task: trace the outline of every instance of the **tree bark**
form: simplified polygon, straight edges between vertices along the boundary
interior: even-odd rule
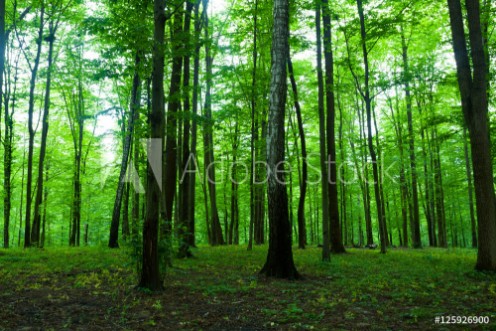
[[[200,45],[201,23],[199,9],[201,0],[196,0],[194,7],[194,36],[195,42],[193,72],[193,82],[192,105],[192,116],[191,139],[191,156],[196,162],[197,150],[197,124],[198,104],[199,84],[200,52]],[[187,236],[187,240],[190,247],[196,247],[195,242],[195,205],[196,171],[199,169],[194,169],[189,185],[188,216],[189,222],[188,226],[189,232]]]
[[[408,58],[408,46],[404,34],[403,28],[401,29],[402,51],[404,82],[408,127],[408,137],[409,149],[410,163],[411,177],[413,214],[412,235],[412,244],[413,248],[422,248],[420,226],[419,205],[418,192],[417,175],[415,153],[415,144],[413,126],[412,105],[412,101],[410,85],[410,76]]]
[[[219,218],[217,205],[216,192],[215,166],[212,131],[213,131],[213,122],[211,110],[211,91],[213,71],[212,73],[213,57],[211,56],[210,47],[211,43],[209,33],[209,20],[207,12],[208,0],[203,0],[204,12],[204,30],[206,43],[205,48],[206,74],[206,82],[205,103],[204,110],[205,114],[204,133],[205,165],[207,172],[206,176],[210,202],[211,210],[212,240],[212,245],[224,245],[225,243],[223,237],[222,230]]]
[[[345,249],[343,244],[339,216],[339,209],[337,183],[337,166],[336,153],[335,130],[335,103],[334,94],[333,59],[331,29],[331,16],[328,0],[323,0],[322,5],[323,12],[324,38],[325,77],[326,110],[327,112],[326,122],[327,130],[327,158],[329,170],[329,177],[325,179],[329,186],[329,203],[330,231],[331,251],[334,253],[344,253]]]
[[[41,210],[43,200],[44,180],[43,182],[44,165],[46,154],[47,142],[49,126],[50,94],[51,82],[51,77],[53,62],[53,50],[57,25],[50,21],[49,28],[49,34],[46,38],[49,44],[48,57],[47,74],[45,92],[44,108],[42,118],[42,132],[38,167],[37,190],[35,198],[34,213],[31,236],[31,245],[35,246],[39,246],[40,242]]]
[[[41,10],[38,34],[36,42],[37,44],[37,48],[34,63],[31,69],[31,75],[29,92],[28,121],[29,140],[28,145],[27,181],[26,184],[26,205],[25,224],[24,243],[24,247],[31,247],[31,218],[32,196],[33,166],[34,142],[35,131],[33,127],[33,119],[35,96],[35,88],[41,53],[44,25],[44,19],[45,9],[42,3]]]
[[[371,106],[372,100],[370,95],[369,80],[370,78],[368,56],[368,52],[366,42],[366,34],[365,21],[363,9],[362,0],[357,0],[357,5],[360,21],[361,41],[365,71],[365,90],[362,96],[365,102],[367,119],[367,129],[368,127],[367,138],[369,151],[371,158],[373,171],[374,185],[374,190],[377,209],[379,228],[379,236],[381,245],[381,253],[386,253],[387,240],[385,232],[385,225],[384,212],[382,208],[381,196],[380,195],[378,165],[377,156],[373,145],[372,128],[372,104]]]
[[[305,198],[307,189],[308,173],[307,156],[305,134],[304,130],[300,104],[299,103],[297,88],[292,62],[288,53],[288,71],[293,92],[294,102],[297,117],[298,127],[298,131],[301,143],[302,169],[302,175],[300,183],[300,194],[297,214],[298,222],[298,244],[300,249],[304,249],[306,245],[306,233],[305,210]]]
[[[481,29],[479,0],[466,0],[466,5],[469,31],[470,55],[470,62],[464,30],[464,26],[460,0],[448,0],[454,52],[457,65],[457,75],[462,104],[462,109],[470,137],[478,224],[478,253],[476,269],[481,270],[496,270],[496,201],[493,183],[493,169],[491,157],[491,147],[488,121],[487,78],[487,67]]]
[[[191,115],[190,96],[190,62],[191,46],[190,39],[191,16],[194,5],[192,1],[186,1],[186,7],[183,32],[184,30],[185,43],[187,52],[183,59],[183,106],[184,114],[183,125],[184,123],[183,137],[181,169],[180,177],[181,179],[179,188],[181,200],[178,212],[179,216],[178,233],[179,245],[178,258],[193,257],[188,242],[188,237],[190,230],[189,208],[188,204],[190,200],[190,183],[192,174],[188,171],[188,162],[190,158],[190,131]]]
[[[319,131],[320,166],[321,174],[321,186],[322,193],[321,197],[322,215],[322,232],[323,236],[322,253],[322,260],[326,262],[330,261],[330,248],[329,225],[329,198],[327,181],[328,175],[326,162],[327,158],[325,121],[324,98],[324,84],[322,64],[322,51],[321,22],[321,1],[317,0],[315,4],[316,8],[315,20],[316,26],[317,59],[318,98]]]
[[[159,209],[161,198],[159,183],[154,174],[151,166],[148,162],[147,171],[147,178],[146,205],[145,218],[143,228],[143,241],[142,264],[139,286],[155,291],[163,289],[159,265],[158,239],[159,223]],[[164,127],[164,89],[163,85],[164,75],[164,44],[165,24],[166,20],[165,13],[165,2],[158,0],[154,0],[154,44],[152,56],[153,67],[152,86],[152,109],[149,117],[150,131],[150,135],[156,142],[160,142],[158,148],[153,149],[155,152],[160,154],[159,158],[161,166],[163,164],[162,144],[164,140],[164,135],[163,131]],[[151,151],[149,147],[149,153],[153,152]]]
[[[129,157],[132,147],[133,136],[136,113],[139,112],[140,100],[140,88],[141,82],[139,74],[140,56],[138,51],[135,56],[135,68],[131,93],[130,110],[128,117],[128,123],[126,129],[123,148],[123,152],[121,162],[121,166],[116,194],[112,216],[108,246],[111,248],[119,248],[118,240],[120,216],[125,185],[126,180],[125,179],[128,168]]]
[[[177,10],[174,16],[173,29],[171,38],[172,56],[172,69],[171,73],[166,124],[165,166],[164,180],[163,193],[164,191],[165,210],[163,211],[165,216],[165,223],[161,228],[162,236],[166,237],[170,236],[172,232],[173,214],[174,199],[176,192],[177,168],[177,150],[178,146],[177,141],[178,136],[177,115],[181,107],[181,81],[182,59],[181,53],[183,44],[181,37],[183,26],[183,10]]]
[[[463,131],[464,150],[466,171],[467,181],[467,187],[469,208],[470,212],[471,228],[471,237],[472,241],[471,244],[473,248],[477,248],[477,229],[475,216],[473,196],[472,172],[472,170],[470,162],[470,158],[468,149],[467,136],[466,128],[464,126]]]
[[[269,171],[268,187],[269,235],[269,248],[266,262],[260,273],[270,277],[295,279],[300,277],[293,262],[291,231],[288,212],[288,198],[284,178],[281,174],[281,165],[284,159],[285,136],[284,131],[285,106],[287,94],[287,76],[286,67],[289,50],[289,2],[285,0],[275,0],[273,10],[274,25],[272,35],[272,54],[269,115],[267,141],[267,162]]]

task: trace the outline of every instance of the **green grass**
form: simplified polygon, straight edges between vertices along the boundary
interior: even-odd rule
[[[112,250],[105,248],[57,248],[23,250],[17,249],[0,251],[0,317],[0,330],[16,328],[32,324],[42,325],[47,329],[81,329],[90,324],[103,328],[114,325],[131,330],[143,328],[202,329],[209,330],[240,328],[265,329],[295,329],[340,330],[366,329],[371,330],[439,330],[456,328],[496,330],[496,275],[474,271],[476,252],[470,249],[429,249],[414,250],[394,249],[383,255],[375,250],[350,249],[348,254],[333,256],[330,263],[320,262],[320,249],[294,250],[295,262],[304,279],[300,281],[272,280],[257,275],[265,259],[267,246],[257,247],[249,253],[242,247],[202,247],[194,250],[195,259],[175,260],[164,279],[165,291],[151,294],[136,290],[137,276],[132,268],[135,264],[126,249]],[[435,316],[490,316],[490,325],[435,325]],[[30,305],[42,310],[42,316],[19,315],[18,311],[29,310]],[[74,315],[87,308],[86,317],[78,320]]]

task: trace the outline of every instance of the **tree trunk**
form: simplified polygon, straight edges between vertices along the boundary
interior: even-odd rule
[[[186,1],[186,7],[184,25],[183,29],[184,33],[187,52],[183,59],[183,103],[184,117],[183,121],[184,125],[183,136],[182,155],[180,179],[180,188],[179,186],[181,200],[178,212],[179,216],[178,232],[179,246],[178,258],[193,257],[188,242],[188,237],[191,230],[189,229],[190,223],[189,215],[190,187],[191,177],[195,175],[189,172],[188,166],[191,154],[190,149],[190,135],[191,111],[189,94],[190,92],[190,62],[191,46],[190,39],[191,16],[194,4],[190,1]]]
[[[12,154],[10,140],[10,134],[12,126],[10,123],[12,119],[10,118],[8,108],[6,102],[4,121],[5,128],[4,149],[4,220],[3,243],[4,248],[9,248],[9,229],[10,221],[11,201],[10,197],[11,193],[11,188],[10,184],[11,176],[11,162]],[[3,83],[5,63],[5,53],[7,41],[7,36],[5,32],[5,0],[0,0],[0,114],[1,114],[3,103]]]
[[[412,244],[413,248],[422,248],[420,229],[419,208],[417,176],[415,154],[414,133],[413,128],[412,105],[412,101],[410,87],[410,76],[408,58],[408,47],[405,38],[403,29],[401,29],[402,50],[403,68],[405,93],[408,125],[408,136],[410,163],[411,176],[413,213],[412,236]]]
[[[440,155],[440,147],[439,149],[440,142],[437,136],[437,128],[433,127],[433,133],[434,145],[435,145],[433,153],[434,175],[434,188],[436,211],[438,230],[438,243],[440,247],[447,248],[447,238],[446,219],[444,201],[444,194],[442,182],[442,173]]]
[[[119,248],[118,240],[120,216],[123,197],[126,179],[125,181],[126,173],[128,169],[129,157],[131,150],[135,122],[136,112],[139,112],[140,99],[140,88],[141,82],[138,70],[139,70],[140,58],[138,51],[135,56],[135,69],[131,93],[130,110],[128,117],[128,122],[125,134],[122,157],[118,183],[112,216],[108,246],[111,248]]]
[[[473,248],[477,248],[477,234],[475,214],[474,208],[473,195],[472,172],[469,153],[468,149],[467,136],[466,128],[464,126],[463,131],[464,150],[466,171],[467,180],[468,200],[470,213],[471,227],[471,236],[472,240],[471,244]]]
[[[321,202],[322,208],[322,231],[323,235],[322,254],[322,260],[326,262],[330,261],[330,248],[329,225],[329,198],[327,180],[328,176],[326,160],[327,160],[325,120],[324,99],[324,84],[322,64],[322,52],[321,21],[321,2],[317,0],[315,4],[316,8],[315,20],[316,26],[317,58],[318,97],[319,132],[320,163],[322,192]]]
[[[199,83],[200,51],[200,45],[201,23],[199,11],[200,0],[197,0],[194,6],[194,34],[195,42],[193,72],[192,114],[191,143],[191,156],[196,162],[197,150],[197,123],[198,105]],[[194,168],[189,185],[188,216],[189,222],[188,226],[189,232],[187,236],[187,240],[190,247],[196,247],[195,242],[195,204],[196,172],[198,169]]]
[[[43,248],[45,245],[47,222],[47,206],[48,190],[46,186],[44,187],[43,198],[44,203],[43,208],[43,216],[42,220],[40,244],[39,247]],[[45,182],[48,182],[49,178],[49,163],[47,163],[45,170]]]
[[[43,200],[43,196],[44,182],[43,184],[44,163],[46,155],[47,141],[49,125],[50,95],[51,80],[53,52],[55,37],[57,26],[50,22],[49,27],[49,34],[46,38],[49,44],[47,74],[45,92],[44,108],[42,118],[42,132],[38,168],[37,189],[35,198],[34,213],[31,236],[31,245],[35,246],[39,246],[40,242],[41,210]]]
[[[299,135],[301,143],[302,169],[302,176],[300,182],[300,193],[297,216],[298,218],[298,244],[300,249],[304,249],[306,244],[306,233],[305,210],[305,198],[307,189],[308,173],[307,156],[305,135],[300,105],[299,102],[297,88],[292,62],[288,53],[288,70],[294,97],[294,102],[297,118]]]
[[[205,166],[207,170],[206,178],[207,177],[209,196],[211,208],[212,241],[212,245],[224,245],[225,243],[223,237],[222,230],[219,218],[217,205],[216,192],[215,166],[212,131],[213,131],[213,122],[211,110],[211,90],[213,71],[212,73],[213,58],[211,55],[210,48],[211,42],[209,34],[209,20],[207,12],[208,0],[203,0],[204,12],[204,30],[206,43],[205,46],[206,73],[206,81],[205,104],[204,110],[205,114],[204,134]]]
[[[255,147],[258,141],[258,129],[255,123],[256,117],[257,85],[257,81],[256,77],[257,73],[257,65],[258,53],[257,49],[258,19],[258,0],[255,0],[254,6],[253,23],[253,41],[252,58],[253,66],[252,71],[251,94],[251,129],[250,152],[251,161],[250,178],[250,220],[249,227],[248,250],[252,250],[253,243],[255,220],[256,215],[255,211],[256,207],[255,200],[256,202],[256,185],[255,181],[256,165],[256,156]]]
[[[403,139],[403,130],[402,125],[399,119],[399,113],[396,117],[392,102],[392,100],[388,99],[387,102],[390,108],[393,125],[396,133],[400,159],[400,196],[401,208],[403,231],[403,237],[400,241],[402,247],[408,247],[408,217],[407,213],[408,209],[408,191],[405,172],[404,162]],[[398,103],[398,99],[396,96],[396,106],[398,113],[400,109]]]
[[[37,48],[33,66],[31,69],[31,74],[29,94],[28,119],[29,140],[28,147],[27,181],[26,184],[26,205],[24,243],[24,247],[31,247],[31,218],[32,196],[33,167],[34,141],[35,131],[33,127],[33,119],[35,96],[35,91],[36,79],[38,71],[41,53],[44,25],[44,19],[45,9],[42,3],[39,28],[36,42],[37,44]]]
[[[331,251],[334,253],[344,253],[345,249],[342,240],[341,230],[339,216],[339,209],[337,185],[337,169],[335,131],[335,102],[334,97],[333,58],[331,32],[331,15],[328,0],[323,0],[322,5],[323,12],[324,38],[325,77],[326,77],[325,83],[326,107],[327,115],[326,119],[327,131],[327,159],[329,170],[329,176],[325,179],[329,187],[329,204],[330,226],[330,231]]]
[[[365,90],[362,96],[365,102],[367,119],[367,126],[368,130],[367,135],[368,147],[372,163],[374,183],[374,190],[377,209],[379,228],[379,236],[381,245],[381,253],[386,253],[387,240],[385,232],[385,225],[384,212],[382,208],[381,196],[380,195],[378,166],[376,153],[373,146],[372,129],[372,115],[371,117],[372,109],[372,100],[370,95],[369,82],[369,71],[368,52],[366,42],[366,35],[365,22],[362,3],[362,0],[357,0],[357,6],[360,20],[361,40],[365,70]]]
[[[474,176],[474,183],[478,224],[478,253],[476,269],[481,270],[496,270],[496,201],[493,183],[493,169],[491,157],[491,147],[488,121],[487,78],[487,69],[480,20],[479,0],[466,0],[467,13],[471,54],[471,61],[469,59],[460,0],[448,0],[455,58],[457,65],[457,75],[462,103],[462,109],[469,132]],[[469,67],[472,61],[473,70]]]
[[[272,35],[272,55],[269,116],[267,140],[267,162],[269,171],[268,187],[269,235],[269,248],[266,262],[260,273],[270,277],[297,279],[299,275],[294,264],[292,250],[291,229],[288,212],[288,199],[285,180],[281,174],[281,165],[284,160],[285,137],[284,130],[285,106],[287,94],[287,76],[286,67],[289,50],[289,2],[285,0],[275,0],[273,10],[274,25]]]
[[[178,135],[177,114],[181,106],[181,81],[182,59],[181,55],[183,44],[181,37],[183,26],[183,10],[177,10],[174,16],[173,29],[171,38],[172,56],[172,66],[166,124],[165,168],[163,192],[164,194],[165,210],[163,212],[165,216],[165,223],[161,228],[161,234],[166,238],[171,235],[172,231],[174,198],[176,191],[177,169],[177,150],[178,146],[177,141]]]
[[[143,241],[142,264],[139,286],[155,291],[163,288],[160,272],[159,263],[158,241],[159,221],[159,209],[161,198],[159,182],[156,178],[149,162],[147,169],[147,178],[146,205],[145,218],[143,228]],[[164,122],[164,89],[163,85],[164,77],[164,40],[166,16],[165,15],[165,2],[158,0],[154,0],[154,44],[152,56],[153,67],[152,84],[152,109],[149,117],[150,131],[151,138],[157,143],[149,145],[149,153],[158,153],[154,156],[160,160],[160,165],[163,165],[162,159],[163,157],[162,151]]]

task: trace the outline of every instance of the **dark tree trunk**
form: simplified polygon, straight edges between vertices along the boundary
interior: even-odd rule
[[[5,127],[4,150],[4,221],[3,242],[3,248],[9,248],[9,229],[10,221],[11,201],[10,197],[11,193],[10,178],[11,180],[11,159],[12,155],[11,148],[11,141],[10,134],[12,126],[10,125],[11,119],[6,102],[4,122]],[[7,39],[7,35],[5,32],[5,0],[0,0],[0,114],[1,114],[3,102],[3,83],[5,64],[5,54]]]
[[[42,118],[42,130],[40,150],[39,158],[38,171],[37,188],[34,207],[34,215],[31,236],[31,245],[36,246],[40,246],[40,230],[42,214],[41,213],[41,209],[43,202],[44,183],[43,182],[44,164],[46,155],[47,141],[49,125],[50,96],[53,50],[57,26],[50,22],[49,27],[49,34],[46,38],[49,44],[48,57],[47,74],[45,92],[44,108]]]
[[[437,129],[435,128],[433,129],[434,149],[433,154],[434,176],[434,188],[436,211],[438,230],[438,246],[446,248],[448,244],[447,241],[447,236],[446,221],[444,201],[444,194],[442,182],[442,173],[440,155],[440,142],[437,136]]]
[[[193,76],[192,110],[191,142],[191,156],[194,161],[196,167],[197,145],[197,127],[198,101],[199,86],[200,48],[201,21],[199,12],[200,0],[197,0],[194,6],[194,40],[195,46],[194,53]],[[195,247],[195,201],[196,175],[197,167],[192,174],[188,190],[189,190],[188,199],[188,221],[189,219],[187,241],[190,247]]]
[[[326,160],[327,160],[325,120],[324,99],[324,82],[322,64],[322,50],[321,21],[321,2],[318,0],[316,2],[316,12],[315,16],[316,30],[317,54],[317,67],[318,89],[318,104],[319,126],[319,137],[320,163],[322,191],[321,201],[322,211],[322,231],[323,235],[322,254],[322,260],[326,262],[330,261],[330,248],[329,225],[329,198],[327,180],[328,176]]]
[[[342,240],[341,229],[339,217],[339,209],[337,183],[337,166],[336,153],[335,130],[335,104],[334,95],[333,58],[331,32],[331,15],[328,0],[323,0],[322,4],[323,13],[324,37],[325,79],[326,110],[327,114],[326,120],[327,130],[327,156],[326,161],[328,162],[329,176],[325,179],[329,186],[329,204],[330,226],[330,231],[331,251],[334,253],[344,253],[345,249]]]
[[[418,192],[417,175],[415,153],[412,108],[412,101],[410,85],[410,76],[408,58],[408,46],[405,38],[403,29],[401,30],[402,48],[403,70],[407,113],[408,129],[408,137],[410,162],[412,193],[413,218],[412,231],[412,244],[413,248],[422,248],[420,226],[419,205]]]
[[[136,113],[139,112],[140,99],[140,93],[139,91],[141,83],[138,70],[139,71],[140,57],[138,52],[135,57],[135,71],[133,79],[133,83],[131,93],[130,108],[130,112],[128,116],[128,122],[125,134],[123,149],[123,153],[121,161],[121,166],[116,194],[112,216],[108,246],[111,248],[119,248],[118,240],[120,216],[125,184],[125,178],[128,167],[129,157],[131,150],[135,121]]]
[[[232,146],[233,154],[233,162],[231,167],[232,171],[231,176],[231,221],[229,225],[229,244],[239,245],[239,200],[238,193],[239,187],[237,175],[237,163],[239,140],[239,115],[237,111],[235,122],[235,129]]]
[[[300,182],[300,193],[297,216],[298,218],[298,243],[300,249],[304,249],[306,245],[306,233],[305,210],[305,198],[307,189],[308,173],[306,143],[300,104],[299,103],[297,87],[291,58],[288,55],[288,70],[294,97],[294,101],[298,125],[298,131],[301,143],[302,169],[302,176]]]
[[[396,133],[400,159],[400,199],[401,205],[402,223],[403,237],[400,241],[402,247],[408,247],[408,217],[407,213],[408,209],[408,191],[405,173],[404,162],[403,137],[403,129],[402,124],[399,119],[399,114],[396,117],[392,102],[389,98],[387,101],[389,105],[390,110],[394,128]],[[398,98],[396,98],[396,106],[398,113],[400,109],[398,102]]]
[[[147,178],[146,205],[145,218],[143,228],[143,241],[142,264],[139,286],[155,291],[163,288],[160,272],[159,263],[158,241],[159,221],[159,209],[161,198],[161,194],[159,184],[160,179],[156,179],[150,163],[148,163],[147,170]],[[164,89],[163,85],[164,75],[164,44],[165,24],[166,20],[165,13],[164,2],[159,0],[154,0],[154,44],[152,56],[153,67],[152,86],[152,109],[149,117],[150,131],[150,135],[154,142],[159,146],[149,145],[149,153],[155,152],[161,156],[155,155],[160,161],[159,165],[163,165],[162,159],[163,157],[162,150],[164,123]]]
[[[340,168],[340,175],[339,179],[340,185],[340,199],[341,213],[340,211],[341,219],[341,229],[344,225],[344,245],[348,245],[349,235],[347,212],[346,189],[346,184],[345,180],[346,176],[345,159],[345,153],[343,141],[343,116],[343,112],[339,96],[337,102],[339,113],[339,122],[338,137],[339,143],[340,157],[342,164]],[[353,244],[353,223],[350,224],[351,230],[351,241]]]
[[[183,10],[178,10],[175,14],[171,39],[172,53],[172,66],[166,124],[165,168],[163,192],[164,192],[164,202],[165,209],[163,212],[165,216],[165,223],[161,227],[162,236],[166,237],[170,236],[172,232],[173,214],[174,199],[176,191],[177,169],[177,151],[178,145],[177,141],[178,135],[177,114],[181,106],[181,89],[182,51],[183,43],[181,37],[183,26]]]
[[[496,202],[493,181],[493,169],[491,157],[491,147],[488,120],[487,77],[487,67],[481,29],[479,0],[466,0],[466,4],[469,32],[470,56],[472,61],[469,58],[464,30],[463,16],[461,8],[460,0],[448,0],[449,9],[458,79],[462,103],[462,109],[466,124],[469,130],[474,177],[474,183],[478,224],[478,255],[476,267],[479,270],[496,270]],[[471,62],[474,68],[469,67]]]
[[[213,71],[212,73],[213,59],[210,49],[211,42],[209,34],[209,19],[207,13],[208,0],[203,0],[204,12],[204,30],[206,43],[205,46],[206,73],[206,81],[205,104],[204,110],[205,114],[204,135],[205,163],[204,165],[207,169],[206,177],[209,195],[211,209],[212,245],[224,245],[225,243],[223,237],[222,230],[219,218],[217,205],[216,192],[215,165],[214,158],[213,139],[212,135],[213,127],[213,122],[211,110],[211,91]]]
[[[130,185],[129,181],[125,184],[124,193],[124,202],[122,208],[122,237],[124,241],[128,240],[128,239],[130,235],[129,214],[130,189],[131,185]],[[129,174],[128,177],[129,179]]]
[[[267,141],[267,163],[270,170],[268,181],[269,240],[269,248],[266,262],[260,273],[270,277],[297,279],[299,275],[294,264],[292,250],[291,229],[288,212],[288,198],[284,179],[280,172],[280,165],[284,158],[285,137],[284,130],[285,106],[287,94],[287,79],[286,64],[289,52],[289,2],[285,0],[275,0],[273,10],[274,27],[272,34],[272,62],[271,69],[270,102]]]
[[[360,21],[361,41],[365,71],[365,88],[362,96],[365,102],[367,119],[367,126],[368,130],[367,135],[368,147],[372,163],[374,183],[374,190],[377,209],[379,228],[379,236],[381,245],[381,253],[386,253],[387,240],[385,230],[385,225],[384,212],[382,209],[382,205],[379,186],[380,182],[378,170],[377,157],[373,144],[372,129],[372,100],[370,95],[369,80],[369,71],[368,52],[366,42],[367,38],[365,24],[365,20],[363,11],[362,0],[357,0],[357,5]]]
[[[33,163],[34,141],[35,131],[33,125],[33,119],[35,96],[35,88],[41,53],[44,25],[44,19],[45,9],[42,4],[38,34],[36,42],[37,46],[36,54],[33,65],[31,69],[31,75],[29,93],[28,120],[29,139],[28,148],[27,178],[26,187],[26,209],[25,220],[24,247],[31,247],[31,218],[32,196],[33,168]]]
[[[183,104],[184,116],[183,122],[184,126],[183,133],[182,156],[180,179],[180,195],[181,199],[178,212],[179,216],[178,233],[179,245],[178,258],[192,257],[191,251],[188,241],[188,237],[191,230],[189,229],[190,223],[189,215],[190,187],[191,178],[193,175],[188,168],[191,154],[190,149],[191,107],[190,104],[190,62],[191,46],[190,39],[191,16],[194,4],[190,1],[186,1],[186,7],[184,25],[183,32],[184,30],[185,43],[187,52],[183,59]]]
[[[257,61],[258,57],[257,44],[258,24],[257,26],[258,18],[258,0],[255,0],[253,19],[253,43],[252,56],[253,66],[252,71],[251,94],[251,130],[250,153],[251,160],[250,179],[250,215],[249,232],[248,245],[247,249],[251,250],[253,245],[255,221],[256,215],[256,196],[257,192],[255,180],[256,176],[256,153],[255,149],[258,141],[258,129],[256,124],[257,88]]]
[[[472,238],[471,244],[473,248],[477,248],[477,229],[475,216],[473,195],[472,172],[469,153],[468,148],[466,128],[464,126],[463,131],[464,150],[466,171],[467,180],[468,200],[470,213],[471,227],[471,240]]]
[[[40,243],[39,247],[43,248],[45,245],[46,234],[47,226],[47,208],[48,190],[46,186],[44,187],[43,198],[44,203],[43,208],[43,213],[41,229]],[[48,182],[49,178],[49,163],[48,161],[45,170],[45,182]]]

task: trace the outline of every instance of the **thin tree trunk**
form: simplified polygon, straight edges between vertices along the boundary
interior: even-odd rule
[[[469,153],[468,149],[467,136],[466,128],[464,126],[463,131],[464,150],[466,171],[467,180],[468,200],[470,213],[471,227],[471,236],[472,240],[471,244],[473,248],[477,248],[477,233],[475,216],[473,195],[472,172]]]
[[[207,12],[208,0],[203,0],[204,12],[204,30],[206,43],[205,46],[206,73],[206,84],[205,105],[204,109],[205,113],[204,136],[205,162],[205,166],[207,169],[207,178],[211,211],[212,239],[212,245],[224,245],[225,243],[223,238],[221,226],[218,213],[216,194],[215,164],[214,160],[213,139],[212,135],[213,127],[213,123],[211,109],[211,91],[213,71],[212,73],[213,57],[211,56],[210,47],[211,43],[209,33],[209,20]]]
[[[440,155],[439,140],[437,136],[437,130],[435,127],[433,130],[433,138],[435,142],[434,155],[434,174],[435,196],[435,201],[437,214],[438,234],[438,242],[440,247],[447,247],[447,238],[446,221],[444,201],[444,194],[442,182],[442,173]]]
[[[408,217],[407,212],[408,208],[408,191],[405,172],[404,163],[403,138],[403,130],[402,125],[399,119],[400,115],[396,116],[392,103],[393,102],[389,99],[387,100],[391,113],[394,128],[396,133],[399,152],[400,158],[400,197],[402,217],[403,233],[403,237],[400,244],[403,247],[408,247]],[[398,111],[400,110],[398,103],[396,103]]]
[[[31,218],[32,196],[33,166],[34,140],[35,132],[33,126],[33,119],[35,96],[35,91],[36,81],[40,60],[43,36],[45,7],[44,9],[43,3],[41,8],[39,28],[36,42],[37,44],[37,48],[34,63],[31,69],[31,75],[29,92],[28,121],[29,138],[28,149],[27,179],[26,186],[26,203],[24,243],[24,247],[31,247]]]
[[[47,209],[48,189],[45,185],[44,187],[43,200],[44,201],[43,210],[43,214],[41,230],[41,234],[40,243],[39,247],[43,248],[45,246],[45,242],[47,229]],[[47,183],[49,179],[49,169],[50,167],[48,162],[45,168],[45,182]]]
[[[331,251],[334,253],[344,253],[345,249],[342,240],[341,229],[339,217],[339,208],[337,184],[337,166],[336,153],[335,130],[335,104],[334,95],[333,58],[331,32],[331,15],[328,0],[323,0],[322,5],[323,14],[324,36],[325,80],[326,109],[327,115],[326,119],[327,133],[327,159],[329,170],[329,176],[325,179],[329,186],[329,201],[330,231]]]
[[[196,0],[194,7],[194,39],[195,46],[194,53],[193,76],[192,110],[191,144],[191,156],[195,162],[196,166],[197,146],[197,123],[198,105],[199,83],[200,53],[200,45],[201,23],[199,9],[201,0]],[[188,215],[189,222],[188,227],[189,232],[187,238],[188,243],[190,247],[196,247],[195,240],[195,205],[196,171],[199,169],[193,169],[195,170],[192,174],[189,186]]]
[[[43,203],[43,199],[44,183],[43,184],[44,163],[46,155],[47,141],[49,126],[50,94],[52,68],[53,64],[53,49],[57,24],[55,24],[51,21],[49,25],[49,35],[45,38],[49,44],[48,57],[47,74],[45,92],[44,108],[42,118],[42,130],[40,150],[39,158],[38,171],[37,188],[34,207],[34,215],[31,236],[31,245],[40,246],[41,208]]]
[[[10,221],[11,201],[10,197],[11,193],[10,178],[11,180],[11,158],[12,156],[10,140],[11,125],[9,124],[11,120],[9,114],[8,107],[8,103],[5,104],[5,114],[4,121],[5,119],[4,157],[4,220],[3,243],[4,248],[9,248],[9,229]],[[7,40],[7,35],[5,32],[5,0],[0,0],[0,115],[2,111],[3,101],[3,83],[5,64],[5,55]]]
[[[250,182],[250,218],[249,231],[248,250],[252,250],[254,233],[255,219],[256,215],[255,211],[256,189],[255,179],[256,167],[256,157],[255,146],[258,141],[258,130],[255,123],[256,118],[257,84],[257,65],[258,53],[257,49],[258,19],[258,0],[255,0],[253,19],[253,41],[252,58],[253,66],[252,71],[251,94],[251,130],[250,153],[251,159]]]
[[[190,40],[191,16],[194,5],[192,1],[186,1],[186,7],[183,32],[184,30],[185,43],[187,52],[183,59],[183,103],[184,117],[183,121],[184,125],[183,136],[180,182],[179,190],[181,199],[178,211],[179,217],[178,231],[179,247],[178,258],[193,257],[188,242],[188,237],[191,230],[189,228],[191,222],[189,218],[189,204],[190,198],[189,196],[191,192],[190,187],[191,176],[195,176],[187,169],[190,158],[190,131],[191,115],[190,96],[190,63],[191,45]]]
[[[132,148],[131,147],[133,136],[135,122],[136,112],[139,112],[140,99],[140,88],[141,82],[138,70],[139,70],[140,58],[138,51],[135,56],[135,69],[131,94],[130,107],[130,111],[128,118],[127,131],[126,129],[123,149],[123,153],[121,161],[121,166],[116,194],[112,216],[108,246],[111,248],[119,248],[118,240],[120,216],[122,203],[122,198],[124,193],[126,173],[128,169],[129,157]]]
[[[177,10],[174,16],[173,29],[171,38],[172,56],[172,66],[166,123],[165,164],[164,183],[163,188],[165,210],[161,211],[165,214],[165,223],[160,227],[162,236],[166,238],[170,236],[172,232],[173,214],[174,199],[176,191],[177,171],[178,126],[177,125],[177,114],[181,107],[181,81],[182,61],[183,57],[181,55],[183,44],[181,37],[183,26],[183,10]]]
[[[361,40],[365,70],[365,89],[362,96],[365,102],[367,119],[367,128],[368,126],[367,138],[369,151],[371,158],[373,171],[374,185],[374,190],[377,209],[379,228],[379,236],[381,245],[381,253],[386,253],[387,239],[385,233],[385,222],[380,193],[379,182],[378,163],[376,153],[373,146],[372,127],[372,104],[371,106],[372,100],[370,95],[369,80],[370,78],[368,56],[368,52],[366,42],[367,38],[365,24],[365,20],[363,11],[362,0],[357,0],[357,7],[360,20]]]
[[[417,175],[415,154],[415,150],[413,125],[411,92],[410,91],[410,76],[408,58],[408,46],[405,38],[403,29],[401,29],[402,48],[403,70],[407,113],[409,145],[410,164],[413,206],[412,243],[413,248],[422,248],[420,228],[419,203],[418,196]]]
[[[301,143],[302,169],[302,176],[300,182],[300,193],[297,216],[298,218],[298,244],[300,249],[304,249],[306,245],[306,234],[305,211],[305,198],[307,189],[308,173],[307,156],[305,136],[300,104],[299,103],[297,88],[292,62],[288,53],[288,72],[290,79],[293,92],[294,102],[297,117],[298,127],[298,131]]]
[[[315,4],[316,8],[315,20],[316,26],[317,58],[318,97],[319,132],[320,163],[322,191],[321,203],[322,207],[322,231],[323,235],[322,254],[322,260],[326,262],[330,261],[330,248],[329,225],[329,197],[327,181],[328,176],[326,160],[327,160],[325,119],[324,100],[324,84],[322,64],[322,50],[321,21],[321,2],[316,0]]]

